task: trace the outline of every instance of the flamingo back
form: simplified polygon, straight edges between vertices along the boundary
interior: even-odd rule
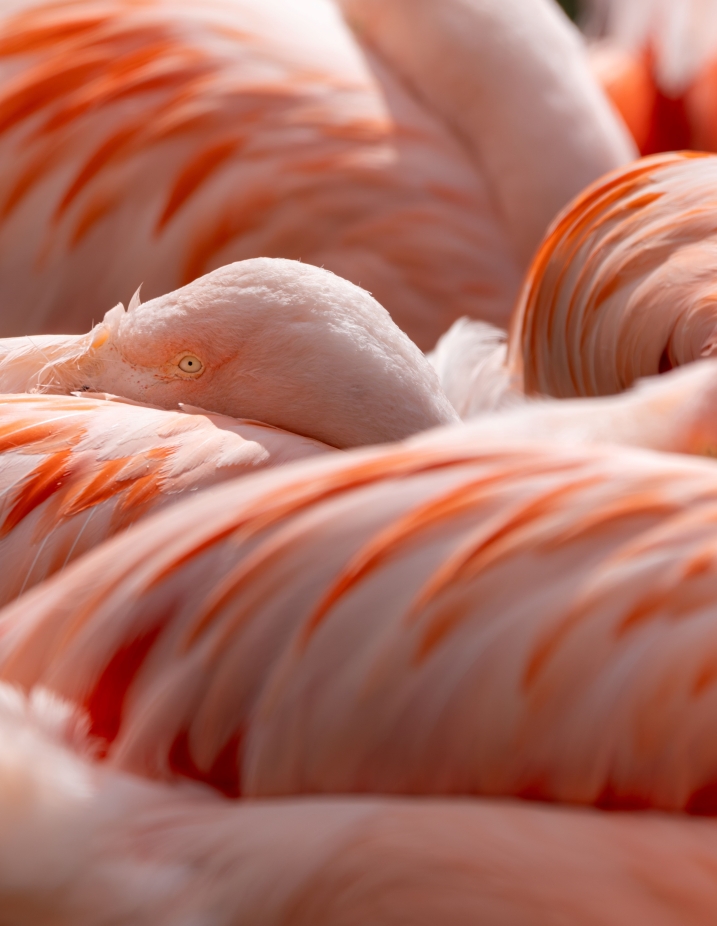
[[[360,924],[471,926],[477,922],[513,926],[554,926],[557,916],[589,926],[632,926],[635,922],[667,926],[711,926],[717,895],[713,871],[717,856],[716,823],[673,815],[619,814],[483,800],[389,799],[345,796],[229,803],[216,794],[192,786],[170,786],[129,775],[75,753],[82,741],[68,706],[38,689],[27,699],[5,684],[0,689],[0,901],[5,919],[14,923],[52,923],[58,926],[98,926],[107,910],[115,926],[180,926],[203,921],[219,926],[356,926]]]
[[[34,395],[4,396],[0,406],[0,553],[4,564],[0,586],[0,599],[4,604],[150,512],[187,494],[239,475],[330,450],[323,444],[260,424],[204,414],[185,414],[101,399]]]
[[[645,158],[591,186],[556,219],[531,267],[511,322],[507,363],[526,391],[563,397],[604,395],[623,391],[639,377],[654,375],[712,354],[717,343],[717,290],[713,279],[717,265],[717,200],[714,193],[717,176],[717,157],[692,153],[671,153]]]
[[[711,734],[717,696],[715,636],[717,473],[709,462],[618,448],[556,448],[502,441],[458,447],[426,438],[396,449],[355,452],[340,460],[316,461],[229,484],[146,521],[5,609],[1,622],[0,671],[4,679],[28,688],[38,683],[87,708],[103,754],[116,765],[161,778],[184,776],[207,782],[230,795],[271,796],[319,792],[511,795],[620,808],[653,807],[709,813],[717,811],[717,742]]]
[[[4,336],[51,331],[81,331],[143,282],[148,298],[174,289],[223,264],[255,256],[289,257],[325,267],[370,290],[424,349],[462,313],[505,322],[520,276],[485,184],[461,146],[429,111],[420,106],[376,57],[362,51],[330,0],[310,0],[299,5],[280,0],[163,0],[99,0],[79,5],[71,0],[11,0],[0,14],[0,278]]]

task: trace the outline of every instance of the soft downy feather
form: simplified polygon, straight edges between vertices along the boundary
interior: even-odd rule
[[[507,332],[485,323],[464,318],[458,320],[439,340],[434,350],[427,356],[437,372],[441,387],[462,419],[467,420],[482,414],[498,411],[525,402],[523,394],[513,386],[507,364]]]
[[[40,335],[0,339],[0,383],[3,393],[68,393],[78,388],[78,378],[81,370],[89,365],[92,354],[105,335],[94,330],[85,336]]]

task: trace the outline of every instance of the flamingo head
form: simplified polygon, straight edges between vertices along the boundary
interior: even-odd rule
[[[426,358],[367,292],[327,271],[290,260],[262,258],[227,265],[174,292],[145,303],[114,307],[91,333],[85,361],[77,366],[76,388],[111,393],[156,406],[173,408],[182,402],[235,417],[255,419],[342,447],[397,440],[435,425],[458,421]]]

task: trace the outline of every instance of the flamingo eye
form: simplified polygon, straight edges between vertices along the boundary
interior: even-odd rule
[[[196,374],[202,371],[203,367],[201,360],[195,356],[187,354],[178,361],[178,367],[182,372],[190,374]]]

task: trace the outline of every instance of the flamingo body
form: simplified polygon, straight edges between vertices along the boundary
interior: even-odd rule
[[[4,604],[149,512],[207,486],[285,462],[328,452],[329,448],[317,442],[255,422],[243,421],[203,414],[185,414],[90,398],[16,395],[4,397],[0,405],[0,552],[4,565],[0,585],[0,599]]]
[[[555,448],[499,440],[478,450],[470,434],[443,442],[439,432],[394,449],[356,452],[341,460],[314,461],[220,487],[140,524],[6,608],[2,617],[1,676],[28,689],[39,683],[88,709],[93,731],[112,763],[156,777],[192,776],[229,793],[260,797],[319,792],[519,795],[574,803],[714,812],[717,753],[712,731],[716,685],[713,609],[715,590],[713,539],[717,477],[712,463],[622,448]]]
[[[186,926],[198,922],[219,926],[353,926],[368,922],[381,926],[444,924],[448,926],[524,926],[551,926],[562,919],[594,926],[628,926],[639,921],[662,926],[709,926],[717,899],[712,867],[717,859],[717,834],[713,821],[644,814],[607,814],[488,801],[333,798],[229,803],[196,787],[173,787],[143,780],[91,762],[75,752],[83,743],[67,707],[37,690],[27,701],[5,685],[0,692],[0,901],[5,919],[17,925],[53,923],[59,926]]]
[[[222,265],[255,256],[287,257],[323,266],[370,290],[421,347],[428,349],[457,316],[467,314],[505,325],[526,262],[553,214],[586,183],[632,157],[630,142],[599,94],[571,25],[560,21],[548,1],[510,3],[530,19],[530,29],[516,34],[505,1],[450,3],[451,17],[439,12],[446,3],[391,4],[387,40],[372,27],[367,45],[358,42],[330,0],[156,0],[138,5],[130,0],[11,1],[0,14],[0,299],[4,336],[51,331],[81,331],[143,282],[149,298],[173,290]],[[453,59],[461,70],[426,99],[425,85],[407,89],[402,60],[393,61],[391,29],[418,26],[435,40],[423,49]],[[446,101],[463,84],[483,88],[484,101],[466,124],[446,110]],[[500,62],[485,58],[484,34],[511,46],[501,70],[515,71],[502,83]],[[536,137],[525,138],[526,114],[539,130],[545,99],[556,103],[545,117],[539,158]],[[526,140],[536,155],[527,191],[518,189],[525,177]],[[478,37],[476,48],[460,46],[466,30]],[[555,71],[557,59],[570,73],[561,81]],[[513,164],[504,184],[500,158]]]
[[[617,444],[661,451],[713,457],[717,449],[717,421],[714,410],[717,399],[717,365],[711,360],[694,363],[661,376],[642,380],[625,392],[615,396],[559,400],[530,398],[509,390],[502,394],[500,409],[495,413],[484,407],[475,412],[469,408],[464,427],[441,430],[440,434],[445,446],[449,442],[461,445],[469,442],[478,447],[497,440],[521,440],[552,442],[574,446],[589,444]],[[475,387],[486,386],[479,378],[486,368],[480,367],[478,379],[468,379],[467,387],[459,397],[477,406],[486,392]],[[432,431],[425,436],[427,441],[433,440],[440,432]],[[503,368],[497,384],[505,382],[505,372]]]
[[[609,176],[586,190],[554,223],[534,261],[512,319],[508,350],[508,367],[525,392],[567,397],[611,394],[627,388],[637,378],[656,374],[713,354],[717,340],[717,316],[713,278],[717,257],[715,246],[717,211],[712,193],[717,176],[717,158],[707,155],[670,153],[647,158]]]

